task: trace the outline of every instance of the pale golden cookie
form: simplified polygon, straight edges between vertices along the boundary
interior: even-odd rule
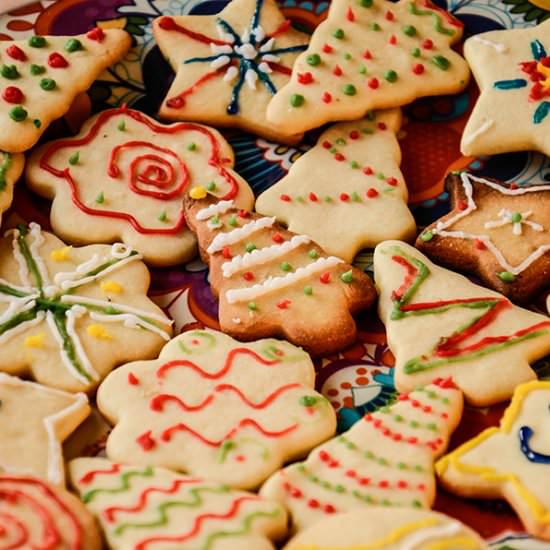
[[[283,507],[277,503],[246,492],[232,490],[218,483],[173,473],[162,468],[122,466],[101,458],[80,458],[69,462],[70,480],[88,509],[96,515],[103,529],[109,547],[113,550],[155,550],[161,548],[176,548],[180,550],[212,549],[221,550],[275,550],[272,541],[281,539],[286,533],[287,515]]]
[[[288,82],[292,67],[298,53],[306,49],[309,36],[293,29],[281,13],[275,0],[232,0],[222,11],[214,15],[164,16],[156,19],[152,25],[157,44],[177,75],[160,109],[160,116],[169,120],[195,120],[219,126],[238,127],[276,141],[295,143],[301,139],[301,134],[282,128],[276,128],[266,120],[266,108],[273,95]]]
[[[413,247],[398,241],[387,241],[376,248],[374,255],[375,280],[380,291],[379,314],[386,327],[388,344],[395,357],[395,385],[401,391],[411,391],[435,376],[452,377],[469,402],[476,406],[487,406],[509,398],[518,384],[534,379],[535,375],[529,364],[550,353],[550,321],[547,317],[515,306],[502,295],[473,283],[463,276],[435,265]]]
[[[87,90],[100,73],[122,57],[131,46],[131,38],[125,31],[118,29],[103,30],[96,27],[86,34],[71,36],[34,36],[26,40],[2,42],[0,53],[0,86],[2,98],[0,102],[0,118],[2,131],[0,135],[0,150],[12,152],[24,152],[35,144],[51,122],[65,114],[78,94]]]
[[[462,135],[461,152],[465,155],[488,155],[525,150],[537,150],[550,156],[550,19],[534,27],[493,31],[473,36],[465,42],[464,52],[481,92]]]
[[[24,167],[25,159],[23,155],[0,152],[0,227],[2,222],[2,215],[10,206],[12,202],[14,189],[15,184],[21,175]]]
[[[433,383],[407,394],[401,394],[395,403],[367,415],[347,431],[313,450],[305,462],[290,465],[272,476],[261,489],[260,495],[281,501],[290,512],[293,528],[299,531],[333,514],[373,506],[420,508],[431,508],[435,499],[436,489],[433,467],[434,459],[444,452],[452,433],[460,421],[463,402],[461,393],[450,380],[436,379]],[[389,517],[393,510],[387,510]]]
[[[404,105],[419,97],[455,93],[465,88],[469,79],[469,70],[465,60],[452,50],[451,46],[460,40],[463,30],[462,23],[427,0],[401,0],[397,3],[380,0],[336,0],[330,3],[328,18],[316,27],[307,50],[299,56],[294,65],[290,82],[279,91],[268,105],[267,119],[275,125],[293,132],[302,132],[332,121],[358,119],[371,109],[384,109]]]
[[[218,131],[195,123],[164,125],[137,111],[122,108],[104,111],[89,120],[76,137],[54,141],[35,150],[29,160],[26,173],[28,186],[43,196],[53,199],[51,222],[56,234],[70,242],[80,244],[108,243],[120,240],[139,251],[147,262],[154,265],[170,265],[190,260],[196,252],[196,239],[186,225],[183,210],[183,196],[192,186],[202,184],[212,190],[212,196],[221,199],[233,199],[240,208],[251,208],[254,196],[245,181],[233,170],[234,158],[232,149]]]
[[[243,345],[220,332],[208,330],[197,330],[181,334],[166,345],[156,361],[130,363],[113,371],[101,385],[97,395],[99,409],[115,426],[107,441],[107,456],[112,460],[128,463],[160,466],[191,473],[241,489],[253,489],[287,461],[303,455],[312,448],[333,435],[336,429],[336,418],[333,408],[323,396],[314,391],[315,370],[309,356],[302,350],[285,342],[271,339]]]
[[[399,168],[401,153],[396,137],[401,123],[401,112],[397,109],[373,113],[365,119],[353,122],[336,124],[321,135],[316,146],[307,152],[293,164],[288,174],[258,197],[255,209],[261,214],[274,216],[291,231],[308,235],[328,253],[351,262],[359,250],[366,247],[373,247],[384,240],[393,238],[407,240],[413,239],[416,233],[415,221],[406,204],[408,195],[407,188]]]
[[[94,245],[78,248],[69,247],[52,234],[43,232],[38,224],[33,223],[8,230],[0,241],[0,371],[22,376],[31,376],[40,383],[70,391],[92,391],[106,374],[117,365],[132,360],[154,357],[171,335],[171,321],[146,295],[149,284],[149,274],[138,253],[121,243],[111,245]]]
[[[83,394],[71,394],[0,373],[0,441],[0,472],[34,475],[59,485],[63,485],[65,473],[61,444],[81,423],[91,413],[87,397]],[[0,495],[2,477],[0,474]],[[0,497],[0,509],[2,500]]]
[[[550,381],[533,381],[516,387],[511,403],[502,419],[499,427],[488,428],[476,437],[465,443],[440,460],[436,465],[438,477],[446,488],[464,497],[505,498],[519,516],[527,531],[535,537],[550,541],[550,494],[548,490],[548,470],[550,466]]]

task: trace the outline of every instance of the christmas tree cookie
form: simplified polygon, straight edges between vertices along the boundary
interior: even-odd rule
[[[270,339],[243,345],[218,331],[198,330],[185,333],[170,341],[157,360],[130,363],[113,371],[101,385],[98,392],[98,408],[115,426],[107,441],[107,455],[112,460],[128,463],[161,466],[187,472],[243,489],[255,488],[288,460],[300,456],[335,433],[336,425],[335,413],[328,401],[314,390],[314,368],[308,354],[286,342]]]
[[[101,550],[102,546],[100,535],[93,516],[77,498],[64,489],[52,485],[36,477],[25,475],[0,474],[0,539],[3,549],[9,550],[40,549],[63,550]]]
[[[65,473],[61,444],[81,423],[91,413],[87,397],[83,394],[73,394],[49,388],[38,384],[0,373],[0,439],[3,443],[0,447],[0,472],[30,474],[46,479],[52,483],[63,485]],[[1,474],[0,476],[0,510],[2,499]]]
[[[228,200],[233,199],[240,208],[250,208],[254,202],[252,192],[244,180],[233,171],[234,157],[231,147],[215,129],[192,123],[162,125],[142,113],[124,107],[104,111],[88,121],[76,137],[54,141],[35,150],[30,157],[26,172],[27,182],[32,189],[53,201],[51,223],[56,233],[69,242],[81,244],[109,243],[120,240],[139,251],[148,263],[162,266],[190,260],[196,252],[196,239],[186,224],[183,211],[183,195],[195,185],[202,184],[210,189],[212,197]]]
[[[469,68],[464,60],[450,48],[462,37],[462,23],[427,0],[401,0],[395,3],[384,0],[336,0],[331,3],[328,18],[315,29],[307,50],[299,56],[294,65],[289,83],[276,94],[267,107],[267,120],[293,132],[302,132],[331,121],[358,119],[371,109],[383,109],[407,104],[419,97],[455,93],[465,88],[469,78]]]
[[[103,377],[114,367],[127,361],[155,357],[165,341],[171,338],[171,322],[164,314],[146,295],[149,284],[149,274],[138,253],[121,243],[74,248],[67,246],[52,234],[43,232],[36,223],[11,228],[0,240],[0,371],[21,376],[30,376],[40,383],[69,391],[92,391]]]
[[[550,381],[532,381],[516,388],[510,405],[503,416],[499,427],[488,428],[476,437],[465,443],[440,460],[436,465],[438,478],[446,488],[464,497],[489,498],[505,498],[519,516],[527,531],[535,537],[550,541],[550,494],[548,490],[548,470],[550,466]]]
[[[219,297],[219,317],[222,330],[238,339],[246,341],[275,336],[283,338],[313,354],[319,355],[336,352],[355,341],[356,327],[352,314],[370,306],[377,296],[374,287],[367,275],[334,256],[328,256],[308,236],[291,233],[278,224],[273,217],[263,217],[245,210],[237,210],[231,200],[212,204],[204,188],[193,188],[186,202],[186,217],[191,228],[196,232],[201,254],[210,267],[210,281],[212,289]]]
[[[197,120],[219,126],[239,127],[270,139],[288,142],[298,142],[301,136],[282,128],[275,129],[266,119],[266,108],[273,95],[288,82],[294,62],[298,54],[306,49],[309,36],[291,28],[290,21],[285,19],[274,0],[233,0],[219,13],[214,15],[186,16],[164,16],[156,19],[152,25],[157,44],[177,74],[160,109],[161,117],[171,120]]]
[[[282,502],[289,511],[294,529],[299,531],[317,522],[322,522],[330,515],[373,506],[420,508],[429,508],[434,503],[436,488],[433,467],[434,459],[445,451],[451,434],[459,422],[462,411],[462,395],[450,379],[439,379],[408,394],[401,394],[394,403],[366,416],[347,431],[313,450],[304,462],[291,465],[273,475],[264,485],[259,494]]]
[[[96,27],[86,34],[71,36],[33,36],[26,40],[2,42],[0,50],[0,118],[2,131],[0,135],[0,150],[11,152],[24,152],[35,144],[51,122],[65,114],[77,95],[87,90],[100,73],[122,57],[131,46],[130,36],[124,31],[117,29],[102,30]]]
[[[537,26],[519,29],[493,31],[473,36],[465,42],[464,52],[481,92],[463,133],[461,143],[461,152],[465,155],[487,155],[524,150],[537,150],[550,156],[550,19]]]
[[[425,384],[434,376],[452,377],[469,402],[477,406],[486,406],[510,398],[517,385],[536,378],[529,364],[550,353],[550,321],[547,317],[515,306],[504,296],[473,283],[461,275],[436,266],[416,249],[400,241],[387,241],[376,248],[374,256],[375,279],[380,292],[379,314],[386,327],[388,344],[396,359],[395,370],[395,384],[400,391],[411,391],[420,384]]]
[[[547,275],[550,265],[550,185],[538,185],[519,187],[517,185],[479,177],[464,172],[450,174],[446,179],[446,187],[451,197],[452,211],[426,228],[416,242],[417,248],[439,263],[454,269],[472,272],[481,277],[484,283],[515,301],[525,302],[549,284]]]
[[[327,252],[350,262],[361,248],[374,246],[386,239],[413,239],[416,233],[415,220],[406,205],[408,193],[399,168],[401,153],[396,137],[401,123],[401,112],[397,109],[373,113],[366,118],[358,121],[336,124],[322,134],[317,144],[293,164],[287,176],[258,197],[255,210],[265,215],[273,215],[293,232],[307,234]]]
[[[286,532],[287,513],[279,504],[250,493],[230,489],[226,486],[215,482],[177,474],[161,468],[128,466],[120,465],[101,458],[78,458],[69,463],[70,479],[85,505],[98,518],[109,546],[113,550],[153,550],[161,548],[177,548],[181,550],[209,549],[240,550],[274,550],[271,541],[282,539]]]
[[[0,227],[2,222],[2,215],[10,206],[12,202],[14,188],[15,184],[21,175],[23,170],[25,159],[23,155],[6,153],[0,151]]]

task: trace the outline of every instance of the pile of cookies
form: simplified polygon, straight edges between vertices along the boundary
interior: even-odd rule
[[[67,113],[74,99],[130,50],[131,37],[121,29],[97,27],[78,37],[34,36],[27,41],[3,42],[0,51],[0,214],[10,207],[16,183],[51,201],[51,233],[12,214],[3,217],[0,245],[0,549],[111,549],[266,550],[486,550],[482,537],[454,518],[432,511],[438,486],[464,497],[506,498],[531,536],[550,541],[550,382],[538,381],[530,364],[550,353],[550,317],[523,307],[547,287],[550,274],[550,185],[527,187],[456,171],[446,177],[452,211],[419,232],[407,204],[407,187],[400,169],[400,107],[420,97],[461,92],[469,83],[470,67],[482,91],[461,140],[464,155],[482,155],[534,149],[550,155],[550,20],[530,29],[495,31],[472,37],[464,43],[465,60],[451,48],[462,40],[462,23],[427,0],[333,0],[326,20],[309,36],[294,29],[273,0],[234,0],[214,16],[160,16],[153,22],[155,40],[176,74],[156,119],[124,106],[95,114],[74,137],[37,143],[51,122]],[[314,356],[337,353],[355,341],[357,330],[353,315],[376,305],[395,358],[396,399],[337,435],[335,409],[315,388]],[[148,296],[151,267],[176,266],[198,254],[209,267],[210,286],[219,300],[220,331],[199,328],[176,335],[172,320]],[[287,175],[257,198],[234,168],[234,152],[216,127],[237,127],[290,145],[326,123],[316,145],[295,162]],[[103,457],[81,457],[65,462],[62,444],[90,414],[93,406],[112,426]],[[464,403],[482,407],[511,400],[500,423],[447,453],[451,437],[462,417]],[[374,282],[351,262],[364,247],[374,248]],[[480,285],[451,269],[478,277]]]

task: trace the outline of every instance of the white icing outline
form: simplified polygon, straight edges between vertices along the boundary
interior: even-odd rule
[[[492,48],[499,53],[505,53],[508,51],[508,47],[504,44],[486,39],[479,35],[475,35],[470,39],[474,41]]]
[[[427,527],[416,531],[406,536],[399,544],[398,550],[417,550],[419,546],[434,539],[440,539],[446,537],[452,537],[464,530],[463,526],[457,521],[452,521],[451,523],[436,525],[432,527]]]
[[[242,240],[257,231],[265,228],[272,227],[276,220],[275,217],[263,217],[252,221],[240,227],[226,233],[220,233],[213,239],[207,250],[207,254],[213,254],[220,251],[225,247],[236,243]]]
[[[196,215],[196,219],[201,221],[209,219],[220,214],[224,214],[228,210],[233,207],[235,201],[231,200],[223,200],[211,205],[198,211]]]

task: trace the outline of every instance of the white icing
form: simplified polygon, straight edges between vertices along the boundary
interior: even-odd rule
[[[225,294],[226,299],[229,304],[247,300],[251,300],[269,293],[291,285],[316,273],[324,269],[334,267],[344,261],[334,256],[320,258],[305,267],[298,267],[295,272],[279,277],[269,277],[263,282],[247,288],[232,289],[228,290]]]
[[[211,67],[216,70],[230,63],[231,59],[230,57],[226,55],[222,55],[222,56],[217,58],[213,60],[210,64]]]
[[[155,333],[162,337],[164,340],[169,341],[171,337],[169,333],[165,331],[153,324],[143,319],[142,319],[131,313],[113,314],[102,314],[94,312],[90,312],[90,317],[95,320],[103,322],[115,322],[120,323],[129,328],[143,328]]]
[[[231,260],[222,264],[222,268],[223,276],[227,278],[231,276],[240,270],[247,269],[284,256],[289,252],[303,245],[311,242],[310,238],[304,235],[295,235],[289,240],[281,244],[277,244],[259,249],[254,250],[250,253],[233,257]]]
[[[261,62],[258,66],[258,70],[259,70],[264,73],[266,73],[268,74],[273,72],[271,68],[268,63],[264,62]]]
[[[449,523],[441,525],[437,525],[433,527],[429,527],[418,530],[406,536],[406,538],[401,541],[398,547],[398,550],[416,550],[418,549],[427,542],[457,535],[463,531],[463,526],[458,522],[454,521]]]
[[[233,53],[233,48],[229,45],[219,45],[214,43],[210,43],[210,47],[212,51],[212,53],[217,54],[229,54]]]
[[[259,52],[264,53],[272,50],[274,46],[274,38],[270,38],[268,41],[259,48]],[[265,59],[265,55],[263,58]]]
[[[264,30],[261,26],[262,25],[258,25],[255,30],[252,31],[257,41],[260,42],[265,38],[266,34]]]
[[[493,126],[494,122],[492,119],[486,119],[477,129],[473,131],[469,134],[463,134],[463,145],[468,146],[481,135],[489,130]]]
[[[506,45],[483,38],[479,35],[475,35],[470,39],[492,48],[496,50],[499,53],[505,53],[508,51],[508,47]]]
[[[274,63],[279,61],[279,57],[275,55],[271,54],[266,54],[262,56],[262,59],[267,62],[274,62]]]
[[[77,318],[81,317],[87,313],[86,308],[76,305],[66,312],[67,325],[67,332],[72,341],[81,364],[83,368],[93,380],[99,380],[99,375],[92,366],[75,329],[75,323]]]
[[[12,236],[12,252],[15,259],[18,265],[18,275],[20,280],[23,285],[28,287],[33,286],[29,278],[29,273],[27,265],[24,257],[21,252],[19,248],[18,239],[20,232],[16,229],[11,229],[6,232],[5,237]]]
[[[47,268],[39,251],[39,249],[45,241],[41,231],[41,227],[37,223],[31,222],[29,225],[29,233],[32,240],[31,244],[29,246],[30,253],[34,260],[39,273],[41,275],[43,286],[48,285],[50,280]]]
[[[223,200],[219,202],[211,205],[198,211],[196,215],[196,219],[201,221],[209,219],[213,217],[224,213],[228,210],[233,207],[235,201],[229,200]]]
[[[223,80],[227,82],[230,82],[236,78],[239,72],[238,69],[234,66],[230,66],[225,73]]]
[[[271,227],[276,221],[274,217],[268,218],[264,217],[252,221],[227,233],[220,233],[215,237],[207,249],[208,254],[212,254],[221,250],[225,247],[236,243],[247,237],[257,231],[264,228]]]
[[[252,69],[248,69],[245,74],[245,81],[247,85],[250,89],[255,90],[258,78],[256,71]]]
[[[6,322],[12,317],[25,312],[35,307],[36,303],[35,299],[40,296],[37,294],[30,296],[21,298],[0,294],[0,302],[7,302],[9,307],[0,314],[0,325]]]
[[[252,60],[256,58],[257,54],[256,48],[250,43],[243,40],[244,43],[240,46],[237,46],[234,48],[235,52],[239,54],[248,60]]]
[[[528,219],[532,214],[532,211],[521,212],[521,218],[519,222],[513,222],[513,215],[514,213],[507,209],[501,209],[498,214],[498,220],[492,220],[485,222],[484,227],[488,229],[501,227],[510,224],[512,225],[512,231],[514,235],[518,236],[522,235],[522,226],[523,224],[527,225],[536,231],[541,232],[544,230],[543,226]]]
[[[236,324],[240,324],[242,322],[240,318],[238,317],[234,317],[236,318],[232,318],[232,322]]]
[[[35,326],[39,324],[44,320],[45,316],[45,312],[39,311],[34,319],[24,322],[4,332],[0,337],[0,346],[15,336],[22,333]]]

